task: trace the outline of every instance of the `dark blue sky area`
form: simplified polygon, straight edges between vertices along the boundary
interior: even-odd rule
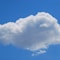
[[[38,55],[36,56],[32,56],[32,52],[28,51],[18,48],[16,48],[12,46],[1,46],[0,44],[0,60],[60,60],[60,46],[59,45],[51,46],[50,46],[45,54]]]
[[[0,0],[0,23],[5,23],[9,21],[15,21],[19,18],[25,17],[32,14],[36,14],[38,12],[44,12],[42,11],[47,12],[51,14],[58,19],[60,19],[59,17],[60,15],[60,0]]]

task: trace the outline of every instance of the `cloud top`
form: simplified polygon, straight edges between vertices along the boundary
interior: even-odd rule
[[[57,21],[59,21],[48,13],[44,12],[39,12],[35,15],[31,15],[25,18],[21,18],[19,19],[15,22],[9,22],[2,25],[0,23],[0,43],[2,43],[6,45],[12,44],[12,45],[25,49],[27,49],[34,52],[35,51],[39,51],[43,53],[47,51],[43,51],[46,49],[51,45],[56,44],[60,44],[60,23],[59,25]]]

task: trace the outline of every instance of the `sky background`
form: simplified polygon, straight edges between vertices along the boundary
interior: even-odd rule
[[[32,14],[34,15],[39,12],[48,12],[49,13],[57,19],[58,19],[58,23],[60,23],[60,0],[0,0],[0,24],[3,24],[9,22],[15,22],[17,19],[26,17]],[[0,45],[0,60],[60,60],[60,45],[57,45],[51,46],[48,48],[46,53],[44,54],[38,55],[33,57],[31,54],[32,54],[32,52],[18,48],[11,45],[7,46],[5,46],[1,44]]]

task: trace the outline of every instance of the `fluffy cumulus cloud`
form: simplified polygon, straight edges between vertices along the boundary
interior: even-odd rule
[[[15,22],[9,22],[2,25],[0,23],[0,43],[5,44],[3,45],[7,45],[11,44],[17,47],[18,47],[29,50],[34,52],[35,51],[39,51],[37,53],[39,54],[47,52],[45,51],[50,45],[59,44],[60,44],[60,23],[59,25],[57,19],[52,16],[48,13],[43,12],[39,12],[35,15],[31,15],[25,18],[21,18],[19,19]]]

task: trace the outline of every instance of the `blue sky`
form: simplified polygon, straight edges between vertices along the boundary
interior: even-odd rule
[[[58,20],[58,23],[60,23],[60,1],[58,0],[0,0],[0,24],[3,24],[9,22],[15,22],[17,19],[26,17],[32,14],[34,15],[38,12],[47,12],[51,14],[53,16]],[[31,57],[32,52],[19,48],[16,47],[11,45],[5,46],[2,44],[0,44],[0,60],[60,60],[60,45],[57,45],[51,46],[48,48],[46,53],[45,54],[41,54],[33,57],[32,55]]]

